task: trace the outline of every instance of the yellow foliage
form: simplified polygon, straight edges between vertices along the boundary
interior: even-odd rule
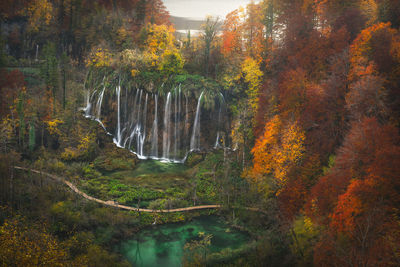
[[[126,39],[128,35],[128,34],[127,30],[123,27],[120,27],[117,31],[117,37],[116,41],[117,45],[121,45]]]
[[[13,132],[12,123],[11,119],[7,116],[8,117],[3,118],[0,123],[0,142],[4,144],[10,143],[9,142],[9,140],[11,140],[13,136]]]
[[[259,184],[264,185],[268,184],[267,180],[269,176],[273,176],[276,184],[281,187],[286,184],[288,172],[301,161],[304,151],[305,133],[298,127],[296,123],[292,123],[288,127],[283,128],[279,115],[276,115],[266,124],[263,136],[258,139],[252,151],[253,157],[253,166],[245,176],[252,181]],[[266,188],[260,188],[264,190]]]
[[[86,63],[87,66],[92,66],[100,68],[101,67],[106,67],[111,66],[112,60],[112,55],[109,51],[108,49],[98,48],[93,50],[92,50]]]
[[[69,266],[67,259],[67,253],[59,244],[55,238],[39,227],[26,227],[24,222],[16,218],[10,220],[6,220],[0,228],[0,261],[3,266]]]
[[[163,25],[149,24],[147,27],[147,38],[145,42],[147,50],[151,53],[158,54],[162,52],[166,49],[171,49],[175,48],[174,46],[175,38],[173,34],[175,30],[172,26]]]
[[[175,29],[171,26],[164,25],[148,24],[146,31],[145,50],[143,54],[143,60],[148,67],[155,69],[160,70],[166,73],[179,73],[182,68],[184,63],[181,55],[179,51],[175,46],[175,40],[174,33]]]
[[[90,145],[94,143],[96,139],[96,134],[94,133],[89,133],[81,139],[80,144],[78,146],[78,150],[85,152],[89,149]]]
[[[305,133],[298,127],[296,123],[293,123],[287,128],[283,134],[280,147],[276,151],[275,159],[276,163],[275,172],[275,177],[278,181],[279,184],[284,185],[286,182],[286,176],[291,167],[292,167],[299,163],[305,150],[304,145],[305,137]]]
[[[94,133],[88,133],[81,139],[79,145],[75,148],[67,147],[61,155],[62,160],[67,161],[71,161],[79,159],[79,158],[87,156],[87,155],[90,151],[91,147],[96,141],[96,134]]]
[[[27,11],[29,20],[28,21],[29,27],[32,31],[37,32],[42,24],[47,25],[49,25],[53,16],[52,17],[53,11],[53,7],[50,1],[46,0],[35,0],[29,5]]]
[[[144,55],[141,51],[134,49],[126,49],[121,52],[120,52],[118,57],[118,61],[113,63],[117,63],[119,67],[121,67],[125,68],[131,72],[131,76],[134,77],[139,73],[141,68],[146,64]]]
[[[248,84],[248,88],[246,92],[249,98],[249,103],[254,113],[257,111],[258,107],[258,96],[263,74],[259,67],[258,63],[253,59],[249,57],[244,60],[241,66],[241,77],[244,78],[245,82]]]
[[[138,74],[139,71],[135,69],[132,69],[131,72],[131,76],[134,77]]]
[[[61,133],[59,129],[58,128],[59,124],[65,123],[61,120],[55,119],[47,121],[46,120],[47,128],[47,129],[51,135],[61,135]]]
[[[61,159],[65,161],[69,161],[77,159],[79,157],[79,153],[76,149],[70,148],[65,148],[64,152],[61,155]]]

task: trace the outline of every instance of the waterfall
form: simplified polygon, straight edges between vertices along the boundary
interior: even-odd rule
[[[185,95],[185,118],[184,131],[184,135],[187,136],[189,135],[189,128],[188,123],[189,119],[188,104],[188,99],[186,93]],[[184,144],[187,145],[187,143]]]
[[[36,48],[35,61],[38,61],[38,52],[39,46],[37,43]]]
[[[183,162],[191,151],[197,151],[201,149],[216,148],[221,147],[221,138],[224,132],[224,100],[221,94],[215,97],[216,104],[213,111],[202,107],[202,102],[206,96],[204,90],[196,100],[193,92],[181,88],[181,84],[163,95],[161,101],[158,93],[150,93],[144,89],[124,87],[121,83],[110,89],[103,80],[102,84],[95,82],[92,90],[88,90],[86,94],[86,107],[82,109],[86,117],[97,121],[109,135],[113,135],[113,141],[118,147],[125,148],[142,159],[150,158],[172,162]],[[103,110],[113,100],[113,113]],[[106,129],[101,120],[108,121]],[[107,131],[108,126],[112,127],[112,134]]]
[[[175,117],[174,123],[175,121],[174,134],[175,141],[174,144],[174,158],[177,159],[177,155],[178,141],[179,137],[178,136],[178,119],[179,111],[177,110],[178,108],[178,88],[175,88],[175,103],[174,108],[175,114],[174,119]]]
[[[96,111],[96,119],[100,121],[101,120],[100,115],[101,117],[101,108],[104,94],[106,87],[104,86],[102,91],[101,92],[97,102]]]
[[[220,95],[221,97],[220,101],[219,106],[220,104],[219,108],[218,119],[217,130],[217,134],[216,141],[214,147],[214,148],[218,148],[220,146],[219,141],[220,135],[220,131],[221,115],[222,105],[225,103],[224,98],[221,92]]]
[[[171,92],[169,92],[167,96],[167,98],[164,111],[164,120],[163,139],[163,159],[165,160],[169,159],[170,139],[170,126],[171,100]]]
[[[200,119],[201,105],[201,101],[204,91],[200,94],[197,105],[195,118],[190,144],[190,151],[200,150]]]
[[[157,116],[158,110],[158,96],[159,95],[155,94],[155,105],[154,119],[152,128],[152,132],[151,151],[151,156],[155,158],[158,158],[158,118],[157,120],[158,114]]]
[[[88,118],[92,116],[90,116],[91,108],[90,95],[90,91],[88,88],[86,98],[86,106],[83,110],[85,111],[85,117]]]
[[[121,130],[120,111],[120,91],[121,89],[119,85],[116,87],[117,101],[117,125],[116,134],[116,138],[114,138],[114,143],[119,147],[121,147],[120,143],[121,141]]]
[[[143,134],[141,136],[140,153],[141,156],[144,157],[145,157],[144,152],[144,146],[146,137],[146,133],[147,115],[147,109],[148,97],[148,93],[146,93],[145,102],[143,118]]]
[[[179,89],[178,106],[178,127],[181,126],[181,85],[179,85]],[[181,144],[181,132],[179,128],[178,129],[178,133],[176,137],[176,140],[178,148],[180,148]],[[179,155],[175,153],[176,160],[177,159]]]
[[[139,98],[138,99],[138,103],[136,106],[138,107],[136,112],[137,116],[135,121],[134,132],[136,136],[136,149],[138,156],[141,156],[140,152],[141,148],[141,140],[142,136],[141,129],[142,127],[140,119],[141,111],[142,96],[143,90],[140,90]]]

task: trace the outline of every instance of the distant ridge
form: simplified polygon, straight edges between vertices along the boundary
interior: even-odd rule
[[[171,16],[170,19],[171,21],[174,25],[176,30],[200,30],[201,25],[206,21],[203,19],[197,19],[193,18],[181,17]]]

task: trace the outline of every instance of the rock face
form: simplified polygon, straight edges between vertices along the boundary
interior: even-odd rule
[[[144,89],[134,89],[119,85],[114,88],[99,87],[93,90],[88,90],[85,110],[85,116],[99,122],[106,131],[114,137],[114,143],[119,147],[125,148],[133,152],[141,159],[149,158],[175,162],[183,162],[190,151],[199,151],[221,146],[222,142],[226,135],[228,127],[225,104],[223,95],[219,93],[210,94],[205,90],[201,92],[186,91],[178,86],[165,93],[155,93],[149,92]]]

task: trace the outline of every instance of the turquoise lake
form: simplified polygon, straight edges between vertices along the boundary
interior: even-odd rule
[[[203,232],[206,234],[212,234],[211,244],[209,248],[211,252],[218,252],[227,248],[236,249],[250,241],[249,236],[245,233],[231,228],[219,216],[202,216],[185,223],[179,223],[154,226],[143,230],[137,235],[136,239],[129,240],[121,244],[121,252],[133,266],[154,267],[160,266],[169,267],[181,266],[182,259],[184,252],[183,250],[185,243],[189,242],[198,238],[199,232]]]

